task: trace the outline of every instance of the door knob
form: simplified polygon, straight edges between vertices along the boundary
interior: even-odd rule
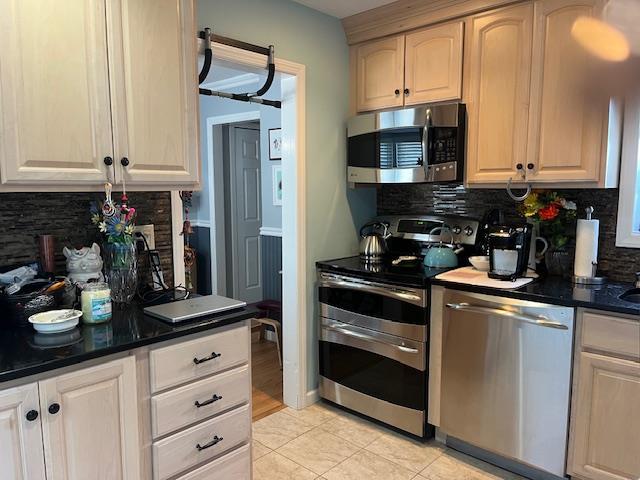
[[[113,163],[113,158],[109,156],[108,156],[104,158],[104,164],[108,166],[111,166]]]
[[[399,89],[395,89],[395,92],[394,90],[395,95],[399,95],[400,94],[400,90]]]
[[[517,171],[523,170],[524,167],[522,163],[518,163],[516,166],[516,170],[519,170]]]
[[[535,166],[533,163],[528,163],[527,165],[527,169],[529,170],[533,170]]]
[[[409,95],[410,91],[408,88],[405,88],[404,90],[404,94],[407,95]]]
[[[127,167],[129,164],[129,159],[127,157],[123,157],[120,162],[123,167]]]
[[[26,413],[26,419],[31,422],[31,421],[35,421],[38,417],[38,411],[34,410],[31,410]]]
[[[48,408],[49,413],[53,415],[57,414],[60,410],[60,405],[57,403],[52,403]]]

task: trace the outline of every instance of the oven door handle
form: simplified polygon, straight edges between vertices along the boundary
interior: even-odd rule
[[[320,287],[333,288],[331,287],[357,290],[365,292],[377,294],[402,301],[408,302],[420,306],[424,306],[424,297],[409,291],[391,286],[384,286],[365,281],[359,282],[351,282],[343,280],[325,278],[321,278],[319,285]]]
[[[445,307],[455,310],[461,310],[485,314],[496,315],[516,320],[521,322],[538,326],[563,330],[568,330],[567,326],[561,323],[552,321],[543,316],[534,316],[506,310],[495,308],[480,306],[464,302],[460,303],[447,303]]]
[[[324,325],[323,324],[323,328],[363,340],[375,343],[377,343],[392,347],[401,351],[401,352],[415,354],[419,353],[419,350],[414,348],[408,347],[402,345],[394,344],[376,338],[372,336],[353,331],[346,328],[341,324],[340,326]]]

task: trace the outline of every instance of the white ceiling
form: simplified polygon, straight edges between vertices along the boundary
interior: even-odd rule
[[[391,3],[396,0],[293,0],[296,2],[307,6],[311,8],[338,18],[342,18],[387,4]]]

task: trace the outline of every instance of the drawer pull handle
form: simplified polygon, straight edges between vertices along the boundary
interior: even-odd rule
[[[198,408],[211,404],[217,401],[222,399],[223,397],[216,394],[214,394],[211,398],[201,403],[200,402],[196,400],[194,404],[197,408]]]
[[[222,354],[214,352],[209,356],[201,359],[195,358],[193,360],[194,364],[198,365],[199,364],[215,359],[221,356]]]
[[[196,447],[197,450],[200,451],[204,450],[213,446],[214,446],[219,443],[223,440],[223,437],[219,437],[215,435],[212,440],[212,441],[204,445],[197,444]]]

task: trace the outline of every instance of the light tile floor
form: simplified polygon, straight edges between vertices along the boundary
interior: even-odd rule
[[[517,480],[521,477],[450,449],[432,440],[425,443],[414,440],[383,427],[322,403],[318,403],[300,411],[288,408],[253,423],[253,462],[254,480],[384,480]]]

